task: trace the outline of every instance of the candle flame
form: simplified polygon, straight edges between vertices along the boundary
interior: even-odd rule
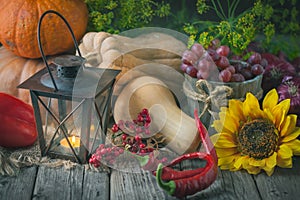
[[[72,136],[71,142],[72,146],[75,146],[76,139],[75,136]]]
[[[94,125],[92,124],[90,128],[90,130],[92,133],[95,129]]]

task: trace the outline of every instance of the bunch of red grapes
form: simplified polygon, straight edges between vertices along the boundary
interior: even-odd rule
[[[258,75],[263,74],[265,66],[268,64],[266,59],[262,59],[261,54],[256,52],[251,52],[251,54],[248,58],[244,60],[240,57],[232,54],[230,48],[225,45],[220,45],[219,39],[215,39],[207,50],[202,45],[198,43],[194,43],[189,50],[187,50],[183,53],[182,58],[181,70],[193,78],[211,80],[211,81],[232,82],[241,82],[252,79]]]

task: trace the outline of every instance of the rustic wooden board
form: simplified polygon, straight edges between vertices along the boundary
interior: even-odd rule
[[[96,172],[88,170],[85,170],[83,188],[83,198],[81,199],[96,200],[105,200],[109,199],[110,188],[109,183],[109,176],[108,172]]]
[[[221,177],[221,183],[220,190],[216,199],[224,198],[225,199],[254,199],[256,200],[261,199],[257,190],[257,188],[254,180],[252,175],[249,174],[245,171],[229,172],[231,171],[224,171],[219,170]]]
[[[82,198],[83,192],[82,188],[84,173],[84,167],[80,166],[77,166],[71,169],[66,169],[63,167],[55,168],[51,168],[43,166],[40,166],[38,170],[35,186],[33,194],[33,199],[45,199],[49,200],[66,199],[79,200]]]
[[[218,176],[214,183],[207,188],[191,196],[188,196],[187,199],[210,199],[214,200],[225,199],[232,199],[234,200],[239,199],[242,197],[245,199],[260,199],[260,197],[255,184],[253,177],[247,173],[243,171],[234,172],[224,171],[218,170]],[[205,166],[205,161],[193,160],[189,160],[181,163],[181,169],[194,169]]]
[[[14,177],[4,176],[0,176],[0,200],[20,199],[24,200],[35,199],[105,199],[119,200],[126,199],[170,199],[174,200],[175,198],[168,195],[157,186],[154,176],[147,172],[141,171],[134,173],[112,170],[110,177],[108,172],[96,172],[84,169],[84,166],[77,166],[73,169],[40,167],[35,167],[21,168],[19,175]],[[300,157],[294,157],[294,165],[292,169],[285,169],[277,168],[272,176],[268,176],[264,173],[257,175],[250,175],[244,171],[232,172],[219,170],[218,177],[216,181],[207,189],[199,192],[192,196],[189,196],[185,199],[208,199],[212,200],[225,199],[261,199],[265,200],[298,199],[300,192],[298,185],[300,182]],[[182,169],[189,169],[199,165],[199,163],[189,162],[184,162],[181,166]]]
[[[9,177],[11,176],[0,176],[0,199],[3,200],[11,200],[18,199],[27,200],[31,199],[31,197],[33,189],[36,176],[37,168],[38,167],[29,167],[27,168],[22,168],[17,176]]]
[[[146,199],[148,200],[155,199],[159,200],[164,199],[176,199],[169,196],[165,193],[157,186],[156,181],[154,176],[148,172],[140,171],[136,173],[127,172],[123,172],[116,170],[112,170],[110,181],[111,192],[110,196],[111,200],[137,200]]]
[[[281,200],[283,199],[290,200],[295,199],[299,199],[300,195],[300,186],[299,188],[300,180],[300,158],[298,157],[294,157],[293,160],[293,168],[290,169],[276,168],[272,176],[269,177],[264,173],[254,176],[256,181],[259,192],[263,199]]]

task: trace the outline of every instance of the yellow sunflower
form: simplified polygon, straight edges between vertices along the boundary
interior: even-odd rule
[[[218,164],[220,169],[234,171],[242,169],[246,170],[251,174],[258,174],[262,169],[270,176],[274,171],[276,165],[283,168],[292,168],[292,155],[300,155],[300,142],[297,138],[300,134],[300,127],[296,127],[297,115],[287,115],[290,105],[290,100],[288,99],[278,103],[278,94],[274,88],[265,97],[262,104],[262,110],[256,97],[252,93],[247,93],[245,101],[233,100],[229,100],[228,107],[222,107],[219,114],[219,119],[213,122],[213,126],[218,133],[210,137],[214,143],[218,158]]]

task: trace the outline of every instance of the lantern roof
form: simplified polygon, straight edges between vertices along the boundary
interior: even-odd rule
[[[80,98],[78,99],[86,98],[90,98],[104,91],[114,83],[116,77],[120,72],[120,70],[107,69],[90,67],[83,67],[77,74],[76,78],[72,79],[60,79],[57,75],[56,70],[57,66],[51,63],[49,66],[58,86],[58,90],[53,89],[51,81],[45,84],[46,79],[50,79],[49,74],[47,68],[41,70],[26,80],[18,86],[18,88],[27,89],[38,92],[40,96],[50,97],[57,98],[65,99]],[[65,88],[65,84],[66,86],[72,88]]]

